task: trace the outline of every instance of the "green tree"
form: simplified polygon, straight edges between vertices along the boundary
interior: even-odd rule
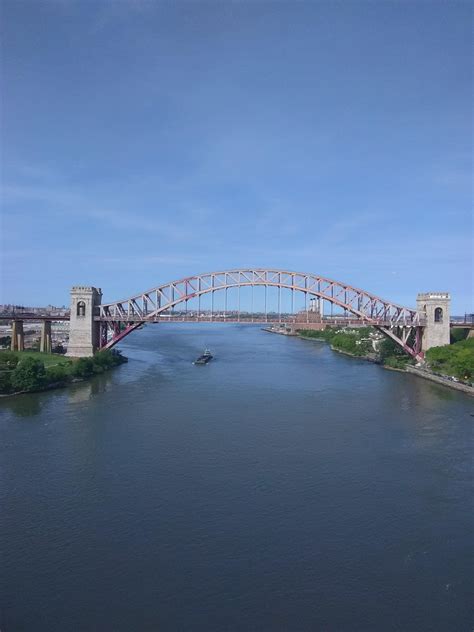
[[[11,392],[11,372],[9,371],[1,370],[0,373],[0,393],[2,394],[6,394],[10,392]]]
[[[13,369],[17,366],[19,359],[18,354],[12,351],[2,351],[0,354],[0,370],[9,369]]]
[[[431,369],[436,372],[446,375],[453,376],[463,379],[470,380],[474,375],[474,339],[469,338],[453,344],[440,347],[433,347],[426,352],[426,359]]]
[[[466,339],[469,333],[469,329],[465,328],[452,328],[450,334],[450,340],[451,344],[461,341]]]
[[[100,367],[104,370],[111,367],[115,365],[114,356],[110,350],[106,350],[98,352],[94,355],[93,360],[95,366]]]
[[[94,364],[92,358],[80,358],[75,362],[74,362],[71,369],[71,373],[74,377],[78,377],[83,378],[92,376],[94,372]]]
[[[30,391],[38,389],[44,386],[46,379],[46,373],[44,363],[35,358],[29,357],[21,360],[16,367],[11,373],[11,382],[12,388],[16,391]]]
[[[324,340],[328,342],[334,337],[336,330],[333,328],[327,326],[324,330],[308,330],[304,329],[298,330],[298,333],[303,336],[309,338],[313,338],[320,339]]]
[[[381,360],[383,361],[387,358],[394,356],[405,356],[407,355],[400,345],[391,339],[386,336],[379,345],[378,350]]]
[[[98,367],[102,367],[104,370],[112,367],[117,366],[127,361],[127,359],[123,357],[119,351],[115,350],[103,350],[95,354],[93,358],[94,365]]]
[[[48,384],[62,384],[68,381],[70,376],[67,369],[64,365],[52,365],[46,369],[46,380]]]
[[[462,379],[471,379],[474,375],[474,351],[467,348],[459,350],[454,359],[452,363],[452,369],[456,376]]]
[[[362,340],[362,336],[360,332],[339,332],[332,338],[331,343],[335,349],[358,356],[364,356],[372,351],[372,346],[370,341]]]

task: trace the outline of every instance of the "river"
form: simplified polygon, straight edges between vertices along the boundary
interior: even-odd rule
[[[324,344],[266,333],[253,325],[167,324],[148,327],[129,336],[120,346],[130,362],[87,383],[56,391],[22,396],[0,402],[0,503],[2,632],[280,631],[445,631],[473,631],[473,399],[411,375],[386,371],[378,366],[334,353]],[[208,366],[193,366],[192,361],[208,345],[216,357]]]

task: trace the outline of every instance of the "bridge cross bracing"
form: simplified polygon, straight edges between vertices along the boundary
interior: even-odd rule
[[[265,322],[267,318],[267,305],[266,288],[278,288],[278,314],[281,321],[281,290],[291,290],[291,302],[294,309],[294,292],[304,293],[306,309],[308,297],[314,297],[320,301],[326,301],[365,324],[375,326],[398,343],[412,355],[419,356],[420,336],[413,334],[417,328],[423,325],[420,315],[416,310],[399,305],[347,284],[317,275],[276,269],[245,268],[233,270],[208,273],[185,278],[164,284],[128,298],[99,306],[95,319],[101,323],[101,348],[110,348],[143,323],[150,322],[160,322],[165,314],[182,304],[185,310],[188,302],[193,299],[197,299],[199,312],[201,296],[211,294],[211,315],[214,310],[214,293],[225,291],[225,311],[227,311],[227,291],[236,287],[238,293],[237,320],[240,320],[240,288],[264,286],[265,290]],[[408,343],[410,338],[414,340],[413,344]]]

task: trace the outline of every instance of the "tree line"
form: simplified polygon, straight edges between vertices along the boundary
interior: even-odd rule
[[[51,365],[46,367],[41,359],[30,355],[22,357],[21,353],[6,351],[0,352],[0,394],[38,391],[63,385],[67,383],[84,379],[103,372],[128,360],[117,351],[106,350],[96,354],[92,357],[81,358]]]
[[[426,359],[431,369],[435,372],[444,375],[452,376],[464,381],[471,381],[474,377],[474,338],[470,338],[440,347],[433,347],[426,352]]]
[[[471,381],[474,377],[474,338],[466,338],[469,330],[465,329],[458,329],[452,331],[452,344],[440,347],[435,347],[428,350],[425,357],[428,367],[434,372],[443,375],[452,376],[464,381]],[[374,329],[370,327],[363,327],[356,329],[338,330],[328,327],[323,330],[299,330],[300,335],[305,337],[323,340],[329,343],[332,348],[361,357],[369,357],[374,354],[369,334],[374,333]],[[376,357],[380,363],[393,368],[404,369],[407,365],[416,362],[399,345],[389,338],[385,338],[377,343]]]

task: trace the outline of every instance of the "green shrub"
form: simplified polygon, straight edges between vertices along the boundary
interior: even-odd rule
[[[405,369],[408,363],[410,363],[410,357],[407,355],[399,356],[391,356],[384,358],[383,363],[384,365],[392,368],[401,369]]]
[[[335,329],[331,327],[327,327],[322,330],[308,330],[302,329],[297,331],[299,334],[305,337],[319,339],[324,340],[330,342],[336,333]]]
[[[69,380],[70,376],[66,366],[62,365],[52,365],[46,369],[46,380],[48,384],[65,383]]]
[[[94,355],[93,360],[95,366],[100,367],[104,370],[118,365],[123,363],[127,361],[127,359],[123,357],[119,351],[113,350],[104,350],[98,352]]]
[[[71,368],[71,374],[75,377],[84,378],[92,376],[94,372],[94,364],[92,358],[80,358],[75,362],[74,362]]]
[[[6,394],[10,392],[11,392],[12,388],[11,381],[11,373],[12,372],[3,370],[1,371],[0,372],[0,393],[2,394]]]
[[[32,354],[28,352],[22,352],[0,351],[0,394],[7,394],[12,392],[41,390],[49,385],[64,384],[70,381],[73,377],[84,379],[102,373],[108,369],[128,361],[119,352],[107,350],[97,353],[94,357],[82,358],[75,361],[66,361],[60,356],[55,357],[50,354]],[[57,364],[51,364],[45,368],[45,360],[47,365],[51,362],[60,362]]]
[[[12,351],[0,351],[0,370],[7,369],[13,369],[17,366],[19,359],[18,354]]]
[[[330,343],[334,349],[358,356],[365,356],[373,351],[371,341],[361,339],[368,338],[373,329],[370,327],[361,327],[356,329],[340,330],[328,326],[323,330],[299,330],[299,334],[305,337],[323,340]]]
[[[426,352],[426,359],[431,369],[436,372],[446,375],[458,377],[459,379],[468,380],[474,376],[474,338],[470,338],[457,342],[453,344],[440,347],[433,347]]]
[[[396,357],[407,357],[407,355],[403,348],[393,340],[387,337],[385,337],[379,345],[378,348],[378,352],[381,360],[385,363],[385,359],[395,356]]]
[[[113,352],[109,350],[105,350],[99,352],[94,355],[93,360],[95,366],[103,368],[101,369],[103,370],[111,367],[115,364]]]
[[[468,335],[470,330],[467,328],[452,328],[450,332],[450,340],[451,344],[461,341],[466,339]]]
[[[31,357],[27,357],[21,360],[16,367],[11,373],[11,384],[14,391],[31,391],[39,389],[43,387],[46,381],[46,373],[44,363],[37,359]]]
[[[364,356],[372,351],[372,345],[370,341],[362,340],[360,339],[364,336],[363,332],[356,332],[358,333],[348,332],[339,332],[332,338],[331,343],[334,349],[335,349],[358,356]]]

